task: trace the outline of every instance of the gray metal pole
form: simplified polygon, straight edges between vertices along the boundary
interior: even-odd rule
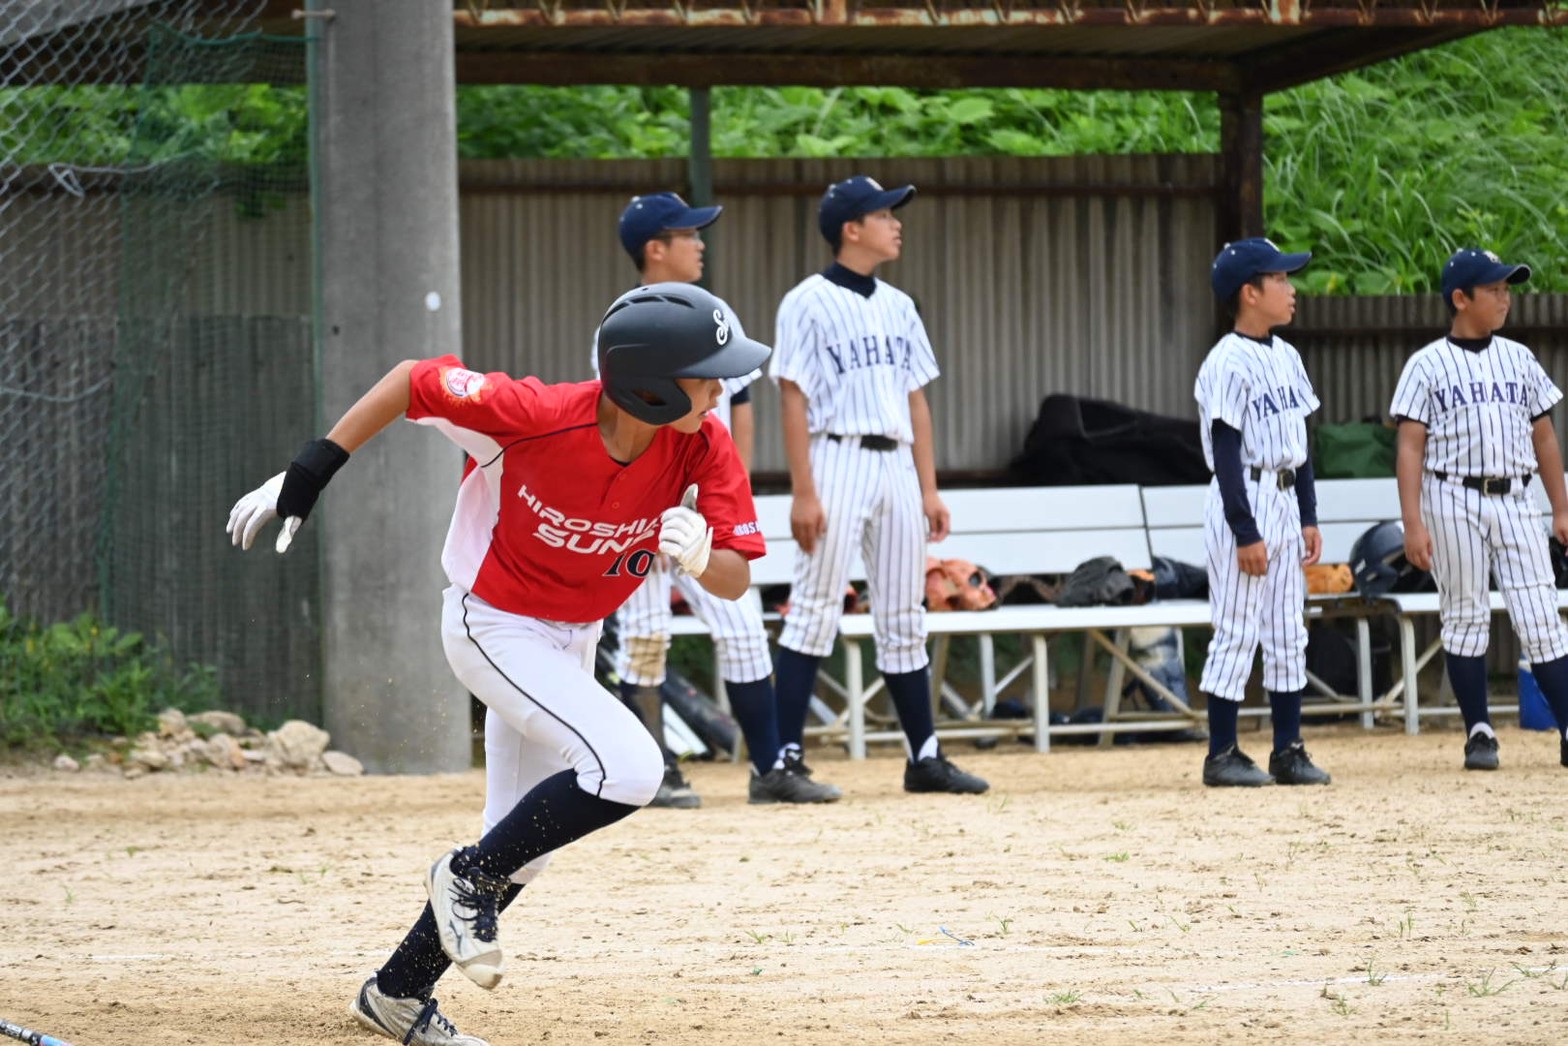
[[[460,351],[460,334],[453,30],[450,5],[418,0],[312,0],[314,13],[333,12],[320,29],[314,68],[322,314],[318,350],[324,422],[329,425],[398,361]],[[358,452],[334,481],[309,525],[322,526],[325,725],[337,745],[377,772],[439,772],[471,766],[470,700],[447,667],[440,640],[441,550],[460,468],[460,452],[435,433],[397,424]]]

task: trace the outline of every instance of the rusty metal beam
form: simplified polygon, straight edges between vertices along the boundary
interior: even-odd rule
[[[604,84],[667,84],[690,87],[725,85],[796,85],[801,86],[892,85],[926,88],[1044,87],[1074,89],[1221,91],[1237,89],[1241,82],[1234,68],[1226,63],[1172,59],[1082,58],[995,56],[966,56],[763,53],[688,54],[460,51],[457,56],[457,81],[464,84],[529,83],[551,85]]]
[[[1326,32],[1302,41],[1248,55],[1238,65],[1238,70],[1250,89],[1271,93],[1443,44],[1487,30],[1475,25],[1455,25],[1420,29],[1349,29]]]
[[[890,28],[995,29],[1067,26],[1173,26],[1400,27],[1534,25],[1568,25],[1568,8],[1551,0],[1528,0],[1514,3],[1444,0],[1383,4],[1354,0],[1331,0],[1327,3],[1281,0],[1240,7],[1222,7],[1207,3],[1150,3],[1145,0],[1120,0],[1114,3],[1087,3],[1076,0],[1049,0],[1027,7],[1008,4],[975,5],[959,0],[904,0],[877,5],[831,0],[812,0],[787,6],[772,6],[765,0],[709,0],[705,3],[599,0],[599,6],[567,6],[560,0],[543,0],[527,7],[475,8],[460,0],[453,17],[458,31],[481,30],[684,27],[689,28],[741,27],[766,28],[809,27],[817,30]]]

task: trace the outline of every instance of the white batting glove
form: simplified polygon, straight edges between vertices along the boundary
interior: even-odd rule
[[[231,510],[226,528],[233,545],[244,550],[250,550],[256,536],[265,525],[277,518],[277,502],[286,474],[280,473],[237,501]],[[302,521],[291,516],[284,523],[275,545],[276,551],[281,554],[287,550]]]
[[[710,557],[713,533],[706,520],[696,509],[698,486],[692,483],[683,494],[681,505],[665,510],[661,517],[659,536],[659,551],[673,560],[683,572],[693,577],[699,577],[706,571]]]

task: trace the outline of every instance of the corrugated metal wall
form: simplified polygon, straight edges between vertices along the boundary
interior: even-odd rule
[[[1438,294],[1424,296],[1302,299],[1294,326],[1281,334],[1298,347],[1323,404],[1318,421],[1333,423],[1385,416],[1403,366],[1413,352],[1446,332],[1449,317]],[[1568,379],[1568,295],[1532,295],[1526,291],[1515,296],[1514,306],[1503,334],[1526,343],[1561,388]],[[1568,417],[1568,406],[1560,405],[1552,414],[1560,434]]]
[[[1017,451],[1044,395],[1059,391],[1110,399],[1162,413],[1189,414],[1191,378],[1213,337],[1215,314],[1205,275],[1213,251],[1215,159],[1212,155],[1019,159],[719,161],[714,168],[715,194],[726,214],[708,233],[709,286],[733,304],[749,331],[771,342],[776,303],[797,281],[832,261],[815,225],[816,203],[829,182],[861,171],[889,184],[914,182],[921,193],[905,210],[905,256],[883,274],[919,301],[945,374],[930,390],[937,433],[937,465],[944,470],[1001,470]],[[685,187],[682,161],[469,162],[460,165],[465,360],[471,365],[570,381],[587,377],[591,332],[602,309],[637,277],[616,236],[618,215],[633,193]],[[770,382],[758,390],[759,471],[784,470],[775,393]]]

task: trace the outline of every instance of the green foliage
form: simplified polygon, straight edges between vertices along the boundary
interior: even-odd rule
[[[91,735],[134,735],[155,725],[157,711],[170,707],[194,711],[220,707],[215,671],[195,664],[179,670],[167,653],[135,632],[121,632],[85,614],[72,621],[45,625],[14,617],[0,599],[0,746],[34,749],[59,747],[63,739]]]
[[[1535,290],[1568,290],[1568,208],[1560,189],[1568,158],[1568,32],[1522,27],[1492,31],[1268,97],[1265,112],[1266,214],[1270,234],[1286,245],[1312,248],[1317,257],[1302,279],[1313,293],[1410,293],[1433,290],[1439,262],[1458,244],[1483,245],[1533,264]],[[1015,89],[935,91],[900,88],[725,87],[713,90],[712,150],[718,157],[815,157],[1213,153],[1220,143],[1217,100],[1203,94]],[[60,162],[102,166],[193,158],[278,171],[303,171],[307,152],[308,110],[304,88],[238,84],[132,88],[107,86],[0,89],[0,155],[25,164]],[[689,98],[684,88],[468,86],[457,90],[458,152],[463,159],[684,157],[689,149]],[[138,157],[137,140],[159,143]]]

